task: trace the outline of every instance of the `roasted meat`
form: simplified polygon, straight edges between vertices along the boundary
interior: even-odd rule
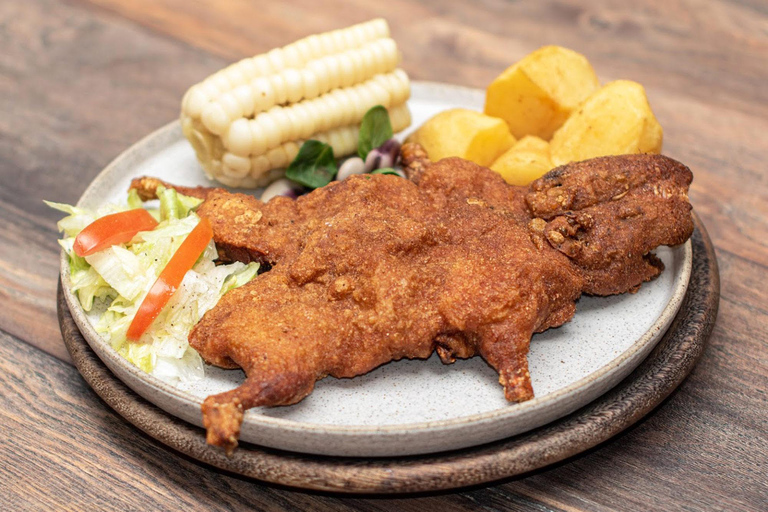
[[[353,377],[400,358],[425,358],[435,351],[445,363],[479,354],[496,370],[508,401],[524,401],[533,397],[526,356],[532,334],[564,323],[574,315],[576,299],[583,293],[603,295],[633,291],[660,272],[663,264],[649,252],[659,245],[679,245],[689,237],[693,228],[686,192],[692,175],[686,166],[660,155],[642,155],[600,158],[559,167],[527,187],[510,187],[494,172],[461,159],[447,159],[427,165],[416,148],[406,146],[403,151],[410,180],[388,175],[360,175],[326,186],[296,200],[278,197],[265,204],[252,197],[216,189],[191,189],[204,200],[197,213],[211,221],[221,260],[260,261],[272,268],[246,285],[225,295],[191,332],[190,341],[207,362],[226,368],[243,368],[248,378],[238,389],[206,398],[202,411],[209,443],[231,449],[236,446],[244,410],[255,406],[294,404],[311,392],[316,381],[326,376]]]

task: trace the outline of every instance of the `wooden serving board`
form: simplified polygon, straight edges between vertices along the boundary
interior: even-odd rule
[[[395,458],[347,458],[314,456],[275,450],[247,444],[241,445],[232,457],[226,457],[222,450],[206,445],[204,430],[168,414],[141,398],[113,375],[90,348],[72,319],[59,285],[58,298],[58,318],[65,344],[82,376],[101,398],[120,415],[150,436],[171,448],[201,462],[253,479],[299,488],[348,493],[403,493],[445,490],[490,482],[536,470],[583,452],[611,438],[644,417],[668,396],[686,377],[702,354],[716,318],[720,292],[719,276],[714,248],[699,218],[694,214],[696,229],[692,237],[693,265],[689,286],[681,309],[665,335],[647,359],[624,381],[594,402],[566,417],[524,434],[486,445],[438,454]]]

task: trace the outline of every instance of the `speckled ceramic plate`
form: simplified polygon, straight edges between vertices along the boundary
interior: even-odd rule
[[[521,404],[506,403],[495,373],[480,357],[444,366],[435,355],[426,361],[402,361],[391,363],[355,379],[323,379],[309,397],[294,406],[252,409],[246,413],[240,439],[268,447],[313,454],[351,456],[394,456],[420,454],[463,448],[509,437],[561,418],[598,397],[623,379],[646,357],[668,327],[680,307],[690,277],[692,257],[690,243],[676,248],[661,248],[656,252],[667,268],[658,279],[643,285],[638,293],[604,298],[581,297],[574,320],[561,327],[533,336],[528,362],[536,398]],[[189,385],[171,385],[144,373],[118,356],[93,328],[92,322],[71,292],[66,257],[62,256],[61,267],[66,299],[75,322],[94,351],[118,378],[147,400],[171,414],[196,425],[201,425],[200,406],[205,397],[237,386],[244,378],[243,372],[206,367],[206,378]],[[123,200],[130,180],[139,175],[155,176],[180,185],[208,184],[197,163],[191,148],[182,137],[179,124],[175,121],[145,138],[119,156],[89,186],[77,205],[91,208],[104,202]],[[453,107],[482,108],[483,91],[439,84],[415,82],[410,103],[415,127],[437,112]]]

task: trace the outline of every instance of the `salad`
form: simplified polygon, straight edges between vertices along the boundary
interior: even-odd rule
[[[57,223],[64,236],[59,242],[68,257],[72,290],[83,308],[95,321],[95,329],[119,354],[144,371],[168,382],[189,381],[204,377],[203,360],[188,342],[189,332],[205,313],[212,308],[225,293],[248,282],[256,276],[259,263],[216,265],[217,254],[208,221],[203,221],[193,212],[202,200],[178,194],[174,189],[160,188],[158,192],[159,202],[156,207],[146,209],[135,191],[130,191],[125,204],[107,204],[94,210],[46,201],[50,207],[69,214]]]

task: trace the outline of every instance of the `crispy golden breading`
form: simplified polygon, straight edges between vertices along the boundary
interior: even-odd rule
[[[494,172],[461,159],[448,159],[421,167],[413,175],[418,183],[393,176],[361,175],[337,182],[295,200],[278,197],[265,204],[249,196],[210,189],[197,213],[211,220],[222,260],[260,261],[273,267],[246,285],[226,294],[192,331],[190,341],[209,364],[244,368],[248,379],[239,388],[205,399],[203,413],[209,443],[232,450],[236,445],[244,410],[255,406],[293,404],[311,392],[316,381],[326,376],[353,377],[400,358],[426,358],[436,350],[444,363],[478,354],[497,370],[508,401],[524,401],[533,397],[526,359],[531,335],[570,320],[581,292],[608,294],[634,290],[661,270],[656,259],[647,254],[656,246],[682,244],[693,230],[686,191],[692,177],[687,167],[659,155],[607,158],[567,165],[553,171],[527,188],[509,186]]]
[[[667,157],[655,155],[627,155],[619,157],[602,157],[559,167],[532,183],[526,201],[533,216],[547,221],[543,231],[549,243],[579,266],[585,278],[584,292],[597,295],[609,295],[635,290],[641,283],[658,276],[664,265],[650,252],[659,245],[675,245],[687,240],[693,229],[687,192],[693,176],[688,168]]]

